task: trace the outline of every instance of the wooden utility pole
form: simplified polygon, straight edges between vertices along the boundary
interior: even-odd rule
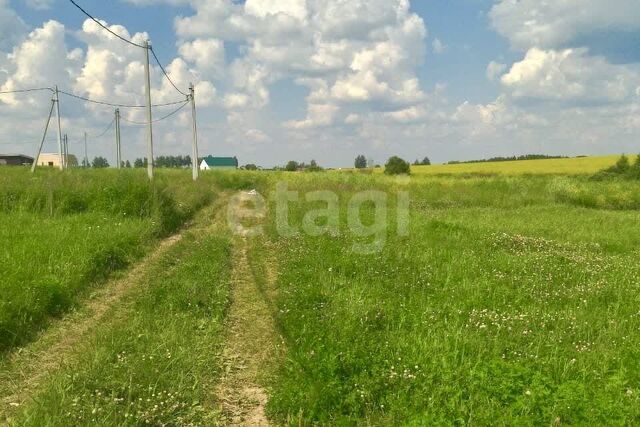
[[[64,162],[62,150],[62,133],[61,124],[60,109],[59,92],[57,84],[55,87],[55,95],[56,113],[58,129],[57,137],[58,143],[59,168],[64,171]]]
[[[154,175],[153,166],[154,159],[153,152],[153,127],[152,118],[151,95],[150,69],[149,58],[149,53],[150,45],[148,39],[144,43],[145,59],[144,63],[145,75],[145,91],[147,106],[148,136],[148,163],[147,170],[149,179],[152,180]]]
[[[87,132],[84,132],[84,167],[87,168],[90,166],[89,163],[87,147]]]
[[[50,122],[56,103],[55,96],[52,100],[51,107],[45,127],[42,139],[32,165],[31,170],[32,174],[34,172],[39,160],[39,157],[41,153],[47,134]]]
[[[68,169],[68,136],[66,133],[63,138],[63,158],[64,162],[63,167],[64,169]]]
[[[198,148],[197,121],[196,113],[195,92],[193,83],[191,83],[189,88],[190,92],[189,96],[191,101],[192,111],[193,142],[192,149],[192,170],[193,180],[196,181],[199,176],[199,168],[198,159],[199,155]]]
[[[116,155],[117,169],[121,168],[122,161],[121,152],[121,144],[120,121],[120,113],[119,108],[115,110],[116,144]]]

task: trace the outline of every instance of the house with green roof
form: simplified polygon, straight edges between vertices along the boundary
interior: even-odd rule
[[[204,171],[206,170],[219,169],[237,169],[239,165],[237,157],[220,157],[208,156],[201,159],[200,169]]]

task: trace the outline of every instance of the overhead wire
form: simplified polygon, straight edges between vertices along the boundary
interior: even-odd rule
[[[188,104],[189,104],[189,101],[185,101],[180,107],[166,115],[160,118],[152,120],[151,123],[154,123],[162,121],[171,117],[179,112]],[[147,125],[150,123],[148,122],[140,122],[129,120],[123,117],[120,119],[128,123],[136,125]]]
[[[177,87],[177,86],[169,76],[165,69],[159,60],[153,48],[154,47],[149,48],[155,60],[159,66],[163,73],[166,78],[170,83],[178,92],[187,97],[189,96],[184,92]]]
[[[70,97],[78,99],[83,101],[100,105],[122,108],[147,108],[147,105],[139,105],[116,103],[96,100],[79,95],[64,91],[59,90],[60,93]],[[158,107],[171,106],[181,104],[186,101],[181,100],[179,101],[175,101],[164,103],[156,104],[152,104],[151,107]]]
[[[150,50],[155,60],[159,66],[163,73],[166,78],[175,89],[180,93],[185,96],[190,96],[181,90],[180,90],[170,77],[162,64],[159,60],[152,46],[146,46],[138,44],[119,35],[113,31],[93,16],[80,6],[73,0],[69,0],[74,6],[108,32],[121,40],[131,45],[141,48]]]
[[[118,34],[113,31],[97,19],[90,14],[73,0],[68,0],[84,14],[96,23],[101,27],[119,39],[131,45],[141,48],[146,48],[145,46],[141,45],[129,40]]]
[[[0,94],[6,94],[25,93],[30,92],[43,91],[47,90],[53,92],[53,88],[52,88],[46,87],[48,88],[37,88],[23,89],[4,91],[0,91]]]
[[[96,136],[88,135],[87,138],[96,139],[103,137],[112,127],[115,122],[115,116],[112,120],[102,133]]]
[[[10,142],[0,142],[0,145],[24,145],[37,144],[40,142],[35,139],[32,141]],[[45,141],[46,142],[51,142],[49,143],[55,142],[58,140],[56,139],[50,139]]]
[[[88,12],[73,0],[69,0],[73,5],[94,22],[112,35],[124,42],[133,46],[150,50],[155,60],[165,77],[174,88],[174,89],[187,98],[185,101],[178,101],[156,104],[152,104],[151,107],[158,107],[171,106],[181,104],[177,109],[157,119],[151,121],[150,123],[156,123],[168,119],[182,110],[190,101],[190,95],[180,90],[165,69],[151,46],[138,44],[116,33]],[[99,105],[121,108],[146,108],[148,105],[137,105],[109,102],[96,100],[66,91],[58,90],[61,94],[87,102]],[[47,90],[55,93],[57,91],[47,86],[46,88],[33,88],[4,91],[0,91],[0,95],[33,92]],[[115,122],[115,117],[100,135],[90,137],[93,138],[99,138],[105,135],[111,128]],[[137,122],[121,117],[122,121],[137,125],[148,125],[150,122]],[[32,142],[22,142],[18,143],[14,142],[0,142],[0,144],[7,145],[13,145],[32,144],[38,141]]]

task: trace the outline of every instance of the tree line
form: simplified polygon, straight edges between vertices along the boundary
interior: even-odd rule
[[[450,161],[447,163],[451,165],[460,164],[471,164],[475,163],[496,162],[518,161],[533,160],[558,159],[569,158],[565,156],[554,156],[538,154],[529,154],[527,155],[504,157],[500,156],[486,159],[463,161]]]

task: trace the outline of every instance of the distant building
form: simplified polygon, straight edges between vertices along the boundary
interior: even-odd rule
[[[60,167],[60,156],[56,153],[41,153],[38,160],[38,165],[41,166]],[[75,155],[68,155],[68,167],[74,167],[78,166],[78,161]]]
[[[56,153],[41,153],[38,159],[38,165],[40,166],[44,166],[59,167],[60,165],[60,159],[58,154]]]
[[[200,170],[223,169],[237,169],[239,165],[237,157],[217,157],[209,156],[203,158],[200,165]]]
[[[28,156],[20,154],[0,154],[0,166],[28,166],[32,165],[34,159]]]

